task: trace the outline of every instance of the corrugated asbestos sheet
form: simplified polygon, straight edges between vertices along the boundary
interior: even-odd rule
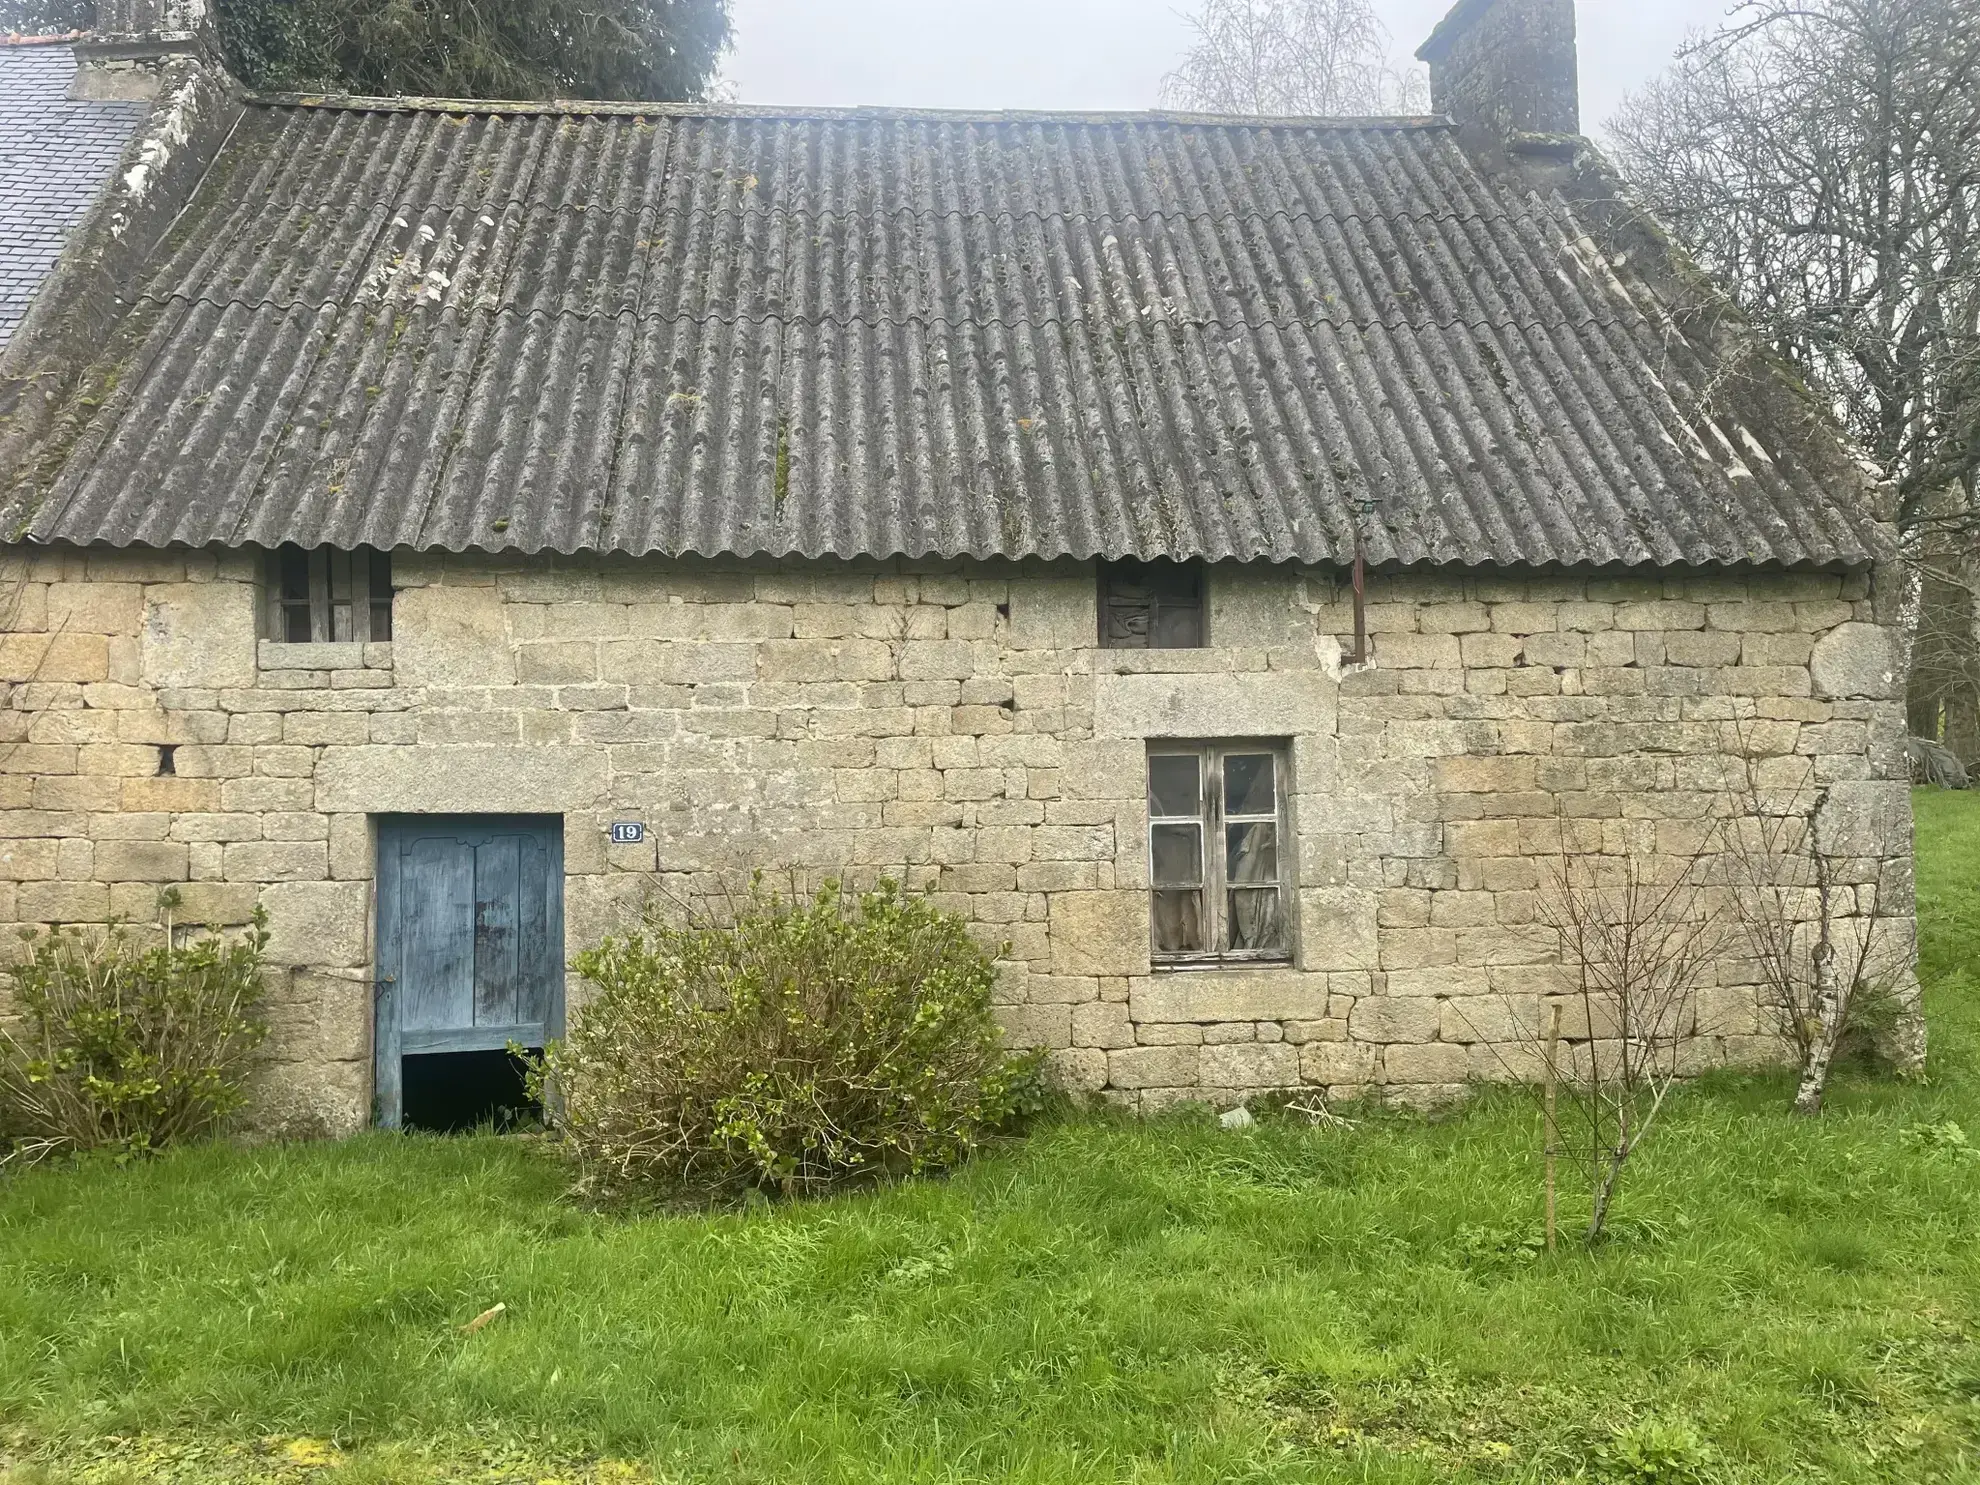
[[[680,553],[1346,559],[1360,518],[1373,560],[1416,563],[1861,563],[1872,528],[1807,436],[1694,415],[1697,395],[1721,370],[1627,289],[1568,204],[1480,171],[1441,123],[1253,126],[1154,119],[484,111],[260,104],[250,110],[182,225],[104,380],[115,384],[32,523],[41,539]]]
[[[39,286],[55,264],[71,229],[87,213],[148,110],[145,104],[75,101],[68,94],[77,69],[73,49],[67,45],[0,43],[0,350],[5,348]]]

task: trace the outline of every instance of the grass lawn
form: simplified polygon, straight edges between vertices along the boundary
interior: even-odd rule
[[[0,1457],[5,1480],[417,1480],[1229,1482],[1631,1481],[1635,1483],[1980,1480],[1980,1164],[1943,1125],[1980,1134],[1980,795],[1920,795],[1921,887],[1934,1058],[1923,1086],[1846,1076],[1820,1122],[1791,1119],[1786,1079],[1727,1078],[1684,1093],[1624,1194],[1617,1242],[1595,1255],[1538,1256],[1537,1116],[1531,1099],[1501,1092],[1440,1123],[1384,1115],[1346,1132],[1268,1122],[1235,1134],[1200,1116],[1137,1125],[1100,1118],[1057,1125],[943,1183],[742,1216],[611,1219],[565,1204],[557,1167],[522,1141],[375,1137],[311,1148],[190,1150],[146,1165],[45,1171],[0,1186]],[[474,1335],[458,1327],[499,1300],[508,1312]]]

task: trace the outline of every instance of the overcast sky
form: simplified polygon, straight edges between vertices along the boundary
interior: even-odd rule
[[[1136,110],[1156,107],[1161,80],[1187,49],[1191,33],[1182,14],[1194,0],[734,0],[736,46],[725,70],[739,101],[769,104],[1059,110]],[[1732,0],[1579,0],[1585,129],[1596,131],[1625,92],[1660,71],[1688,31],[1717,23]],[[1452,0],[1377,0],[1401,56],[1409,56],[1448,9]]]

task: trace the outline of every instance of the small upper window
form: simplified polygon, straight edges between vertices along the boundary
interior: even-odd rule
[[[268,599],[264,638],[290,643],[383,641],[392,639],[392,587],[389,555],[366,548],[346,552],[325,546],[309,550],[288,544],[269,554]]]
[[[1286,759],[1283,748],[1260,743],[1195,745],[1151,744],[1148,758],[1153,951],[1158,962],[1286,960],[1291,945],[1285,803]]]
[[[1203,565],[1160,560],[1149,562],[1127,560],[1100,564],[1100,641],[1103,648],[1202,648],[1208,644]]]

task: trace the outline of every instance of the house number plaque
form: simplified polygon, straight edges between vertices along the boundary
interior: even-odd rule
[[[630,845],[643,843],[646,837],[646,824],[639,822],[614,822],[610,828],[610,838],[612,843]]]

